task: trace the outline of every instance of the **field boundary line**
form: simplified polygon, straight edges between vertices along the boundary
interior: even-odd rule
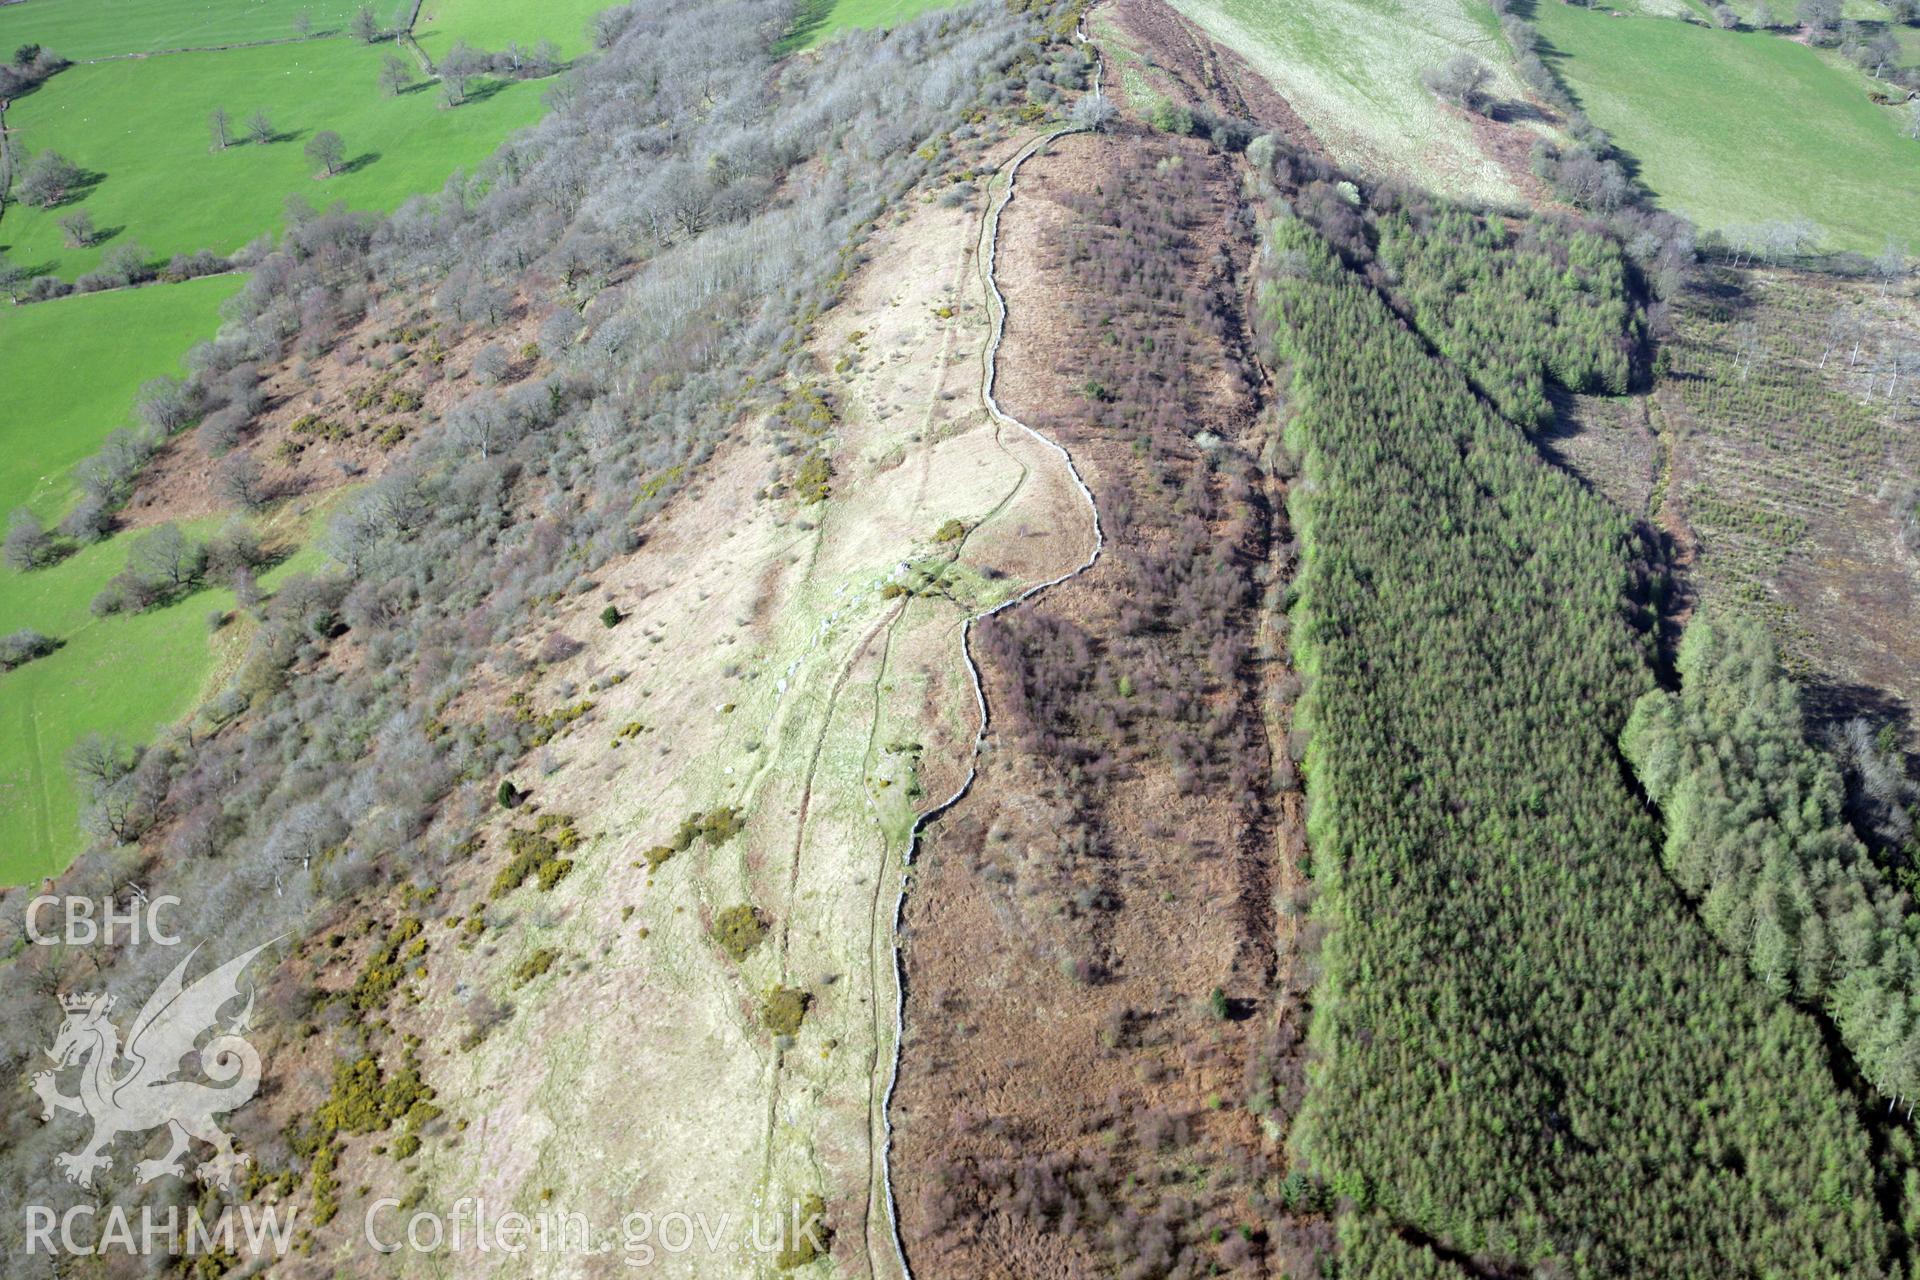
[[[346,38],[341,32],[322,35],[279,37],[206,46],[182,46],[173,48],[136,51],[72,60],[72,65],[89,66],[186,54],[203,54],[311,43]]]
[[[5,212],[9,203],[12,175],[12,155],[5,118],[5,110],[9,104],[8,100],[0,99],[0,219],[4,219]]]
[[[395,36],[395,42],[401,45],[411,53],[419,64],[424,75],[429,78],[437,78],[438,72],[432,60],[418,43],[410,28]]]

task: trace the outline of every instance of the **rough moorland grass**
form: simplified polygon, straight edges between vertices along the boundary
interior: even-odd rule
[[[1174,0],[1175,7],[1214,37],[1241,54],[1276,87],[1342,163],[1374,175],[1400,175],[1461,199],[1509,202],[1516,194],[1499,166],[1480,152],[1467,121],[1442,106],[1422,84],[1422,72],[1464,50],[1474,53],[1496,69],[1495,94],[1512,99],[1522,93],[1488,6],[1481,0]]]
[[[457,39],[486,51],[499,51],[515,40],[528,49],[545,38],[554,41],[564,57],[573,58],[590,48],[586,30],[590,20],[601,11],[612,6],[611,0],[544,0],[538,4],[528,4],[521,0],[424,0],[413,33],[423,49],[437,62],[450,50]]]
[[[1802,45],[1770,33],[1718,31],[1671,20],[1611,16],[1554,2],[1537,5],[1537,24],[1557,52],[1552,60],[1587,112],[1639,163],[1639,177],[1662,201],[1708,228],[1805,218],[1825,229],[1831,247],[1877,252],[1888,235],[1920,243],[1920,145],[1899,135],[1897,114],[1868,101],[1863,80]]]
[[[839,31],[851,28],[874,29],[890,27],[909,20],[925,12],[953,4],[959,0],[802,0],[793,29],[781,44],[783,52],[811,48]]]
[[[93,268],[105,251],[130,239],[158,258],[205,248],[228,251],[281,226],[286,197],[297,194],[319,207],[341,200],[353,208],[388,209],[415,193],[436,189],[455,168],[481,162],[509,132],[538,118],[543,84],[495,83],[460,107],[445,108],[430,84],[387,98],[376,83],[382,61],[396,46],[333,39],[214,53],[186,53],[71,68],[13,106],[6,119],[22,159],[50,147],[101,179],[80,198],[52,211],[11,204],[0,222],[0,240],[16,264],[70,276]],[[220,152],[211,149],[208,116],[216,106],[228,110],[237,132],[254,109],[266,109],[278,134],[270,143],[239,142]],[[303,148],[322,129],[339,132],[345,143],[346,172],[320,181]],[[87,209],[105,239],[87,249],[67,249],[56,220],[74,209]]]
[[[128,423],[136,389],[148,378],[179,371],[179,357],[194,341],[214,333],[220,304],[240,288],[242,277],[229,275],[148,288],[113,291],[21,307],[0,307],[0,385],[5,387],[7,409],[0,417],[0,515],[26,504],[50,524],[66,511],[73,490],[67,475],[72,465],[93,452],[111,429]]]
[[[293,38],[295,16],[304,11],[311,16],[314,33],[342,31],[361,0],[42,0],[0,5],[0,52],[9,53],[25,42],[39,43],[74,61],[128,54]],[[385,26],[403,20],[408,7],[406,0],[370,0]]]
[[[223,649],[238,642],[241,627],[231,622],[221,635],[210,636],[205,620],[210,611],[235,609],[233,592],[224,588],[203,590],[163,609],[96,620],[87,610],[88,601],[124,563],[134,535],[124,534],[81,551],[54,566],[24,575],[0,569],[0,625],[9,631],[27,625],[59,639],[59,650],[0,675],[0,885],[19,884],[60,871],[85,844],[79,825],[79,796],[65,767],[64,755],[73,743],[90,732],[118,734],[129,742],[143,741],[192,710],[206,691]],[[320,553],[309,547],[262,576],[268,590],[293,571],[316,567]],[[204,538],[220,523],[216,518],[185,527]]]

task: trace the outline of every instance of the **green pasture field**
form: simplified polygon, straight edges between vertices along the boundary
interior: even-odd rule
[[[1707,0],[1611,0],[1610,8],[1650,16],[1686,19],[1704,23],[1712,23],[1712,9],[1717,6]],[[1844,19],[1872,22],[1885,22],[1889,17],[1887,7],[1878,0],[1842,0],[1841,13]],[[1725,0],[1743,22],[1750,22],[1755,16],[1761,0]],[[1769,5],[1782,21],[1791,21],[1795,5],[1783,1]],[[1786,28],[1778,28],[1783,34]]]
[[[849,28],[876,29],[898,25],[929,11],[955,4],[958,0],[803,0],[794,28],[782,43],[782,52],[811,48],[838,32]]]
[[[151,377],[180,372],[180,357],[196,340],[214,335],[221,304],[243,285],[240,275],[224,275],[169,285],[110,291],[18,307],[0,306],[0,386],[7,387],[6,408],[0,412],[0,516],[24,504],[50,525],[66,512],[73,494],[68,469],[94,452],[111,429],[132,423],[131,408],[137,388]]]
[[[25,574],[0,569],[0,631],[31,627],[61,641],[59,650],[0,675],[0,885],[19,884],[60,871],[86,843],[79,824],[80,798],[64,763],[69,747],[88,733],[116,734],[129,742],[140,742],[189,713],[206,695],[223,659],[238,656],[248,622],[229,622],[218,635],[209,633],[208,613],[237,607],[232,591],[224,587],[208,588],[166,607],[141,613],[94,618],[87,603],[124,564],[136,531],[84,548],[57,564]],[[268,590],[291,573],[317,567],[321,553],[310,543],[260,578]],[[221,517],[183,524],[184,531],[203,539],[220,525]]]
[[[413,31],[418,43],[437,64],[458,40],[489,52],[498,52],[515,40],[528,49],[545,38],[554,41],[564,57],[574,58],[588,50],[587,25],[597,13],[613,6],[612,0],[543,0],[535,5],[519,0],[424,0]]]
[[[382,61],[399,47],[332,39],[211,53],[186,53],[76,67],[61,73],[8,110],[7,123],[22,165],[42,149],[55,149],[99,181],[66,204],[50,210],[10,203],[0,221],[0,243],[18,266],[72,277],[89,270],[115,245],[135,240],[156,260],[205,248],[226,252],[282,227],[286,199],[294,194],[321,208],[341,200],[353,208],[387,210],[412,195],[437,189],[456,167],[481,163],[509,133],[540,116],[543,84],[491,82],[462,106],[446,108],[430,82],[388,98],[376,83]],[[277,134],[268,144],[241,141],[214,151],[207,118],[214,107],[226,108],[238,132],[255,109],[266,109]],[[303,151],[307,142],[321,130],[335,130],[344,140],[346,171],[323,181]],[[87,209],[103,239],[84,249],[67,248],[57,219],[76,209]]]
[[[25,0],[0,6],[0,54],[9,55],[25,42],[40,44],[71,60],[80,61],[142,53],[296,38],[295,18],[303,12],[310,16],[314,35],[343,31],[362,0]],[[387,27],[405,19],[410,0],[372,0],[376,14]]]
[[[40,149],[57,149],[93,176],[79,197],[52,211],[9,204],[0,218],[0,250],[35,274],[79,275],[119,244],[138,242],[154,262],[201,248],[227,252],[284,224],[287,197],[380,210],[439,187],[456,167],[481,163],[508,133],[539,118],[544,85],[490,82],[461,107],[445,108],[431,83],[389,98],[376,83],[381,63],[402,47],[334,38],[126,59],[118,54],[291,38],[294,14],[307,8],[319,33],[340,28],[356,0],[56,0],[0,5],[0,57],[34,41],[75,59],[113,59],[74,66],[10,105],[6,123],[22,166]],[[77,822],[81,802],[63,763],[71,743],[96,730],[139,742],[192,711],[239,652],[250,624],[241,620],[210,636],[206,615],[236,606],[230,590],[212,588],[150,613],[93,618],[87,603],[123,564],[135,534],[123,534],[30,574],[0,571],[0,631],[31,627],[59,640],[57,651],[0,676],[0,884],[21,883],[59,870],[85,842]],[[0,311],[0,381],[10,393],[0,425],[0,511],[25,504],[50,523],[72,502],[71,467],[130,417],[134,393],[147,378],[178,370],[181,352],[218,329],[219,308],[243,283],[236,274],[178,284],[112,291]],[[494,0],[436,0],[437,30],[488,48],[552,37],[570,57],[586,49],[585,22],[606,0],[514,6]],[[268,111],[274,140],[213,149],[207,116],[225,107],[238,140],[256,108]],[[303,148],[323,128],[345,140],[347,170],[318,180]],[[68,248],[56,221],[78,208],[91,214],[101,239],[86,248]],[[321,557],[311,541],[262,580],[266,586]],[[411,10],[403,0],[382,0],[377,9],[390,24]],[[203,537],[219,522],[208,519],[192,530]],[[281,532],[299,541],[305,524]]]
[[[1666,204],[1709,229],[1805,218],[1824,229],[1829,247],[1879,252],[1888,236],[1920,244],[1920,144],[1900,136],[1898,112],[1869,102],[1866,79],[1837,65],[1821,53],[1774,33],[1721,31],[1668,19],[1613,16],[1549,1],[1536,5],[1535,20],[1554,51],[1549,58],[1589,115],[1638,163],[1638,178]]]

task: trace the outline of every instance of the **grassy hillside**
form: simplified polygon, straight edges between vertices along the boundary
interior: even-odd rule
[[[1771,33],[1719,31],[1671,20],[1625,17],[1549,2],[1536,5],[1535,21],[1557,54],[1549,59],[1591,117],[1640,164],[1639,177],[1664,202],[1708,228],[1805,218],[1826,229],[1831,247],[1877,252],[1888,235],[1920,243],[1920,201],[1915,198],[1915,174],[1920,171],[1920,145],[1900,135],[1898,114],[1868,101],[1864,80],[1805,46]]]
[[[515,0],[424,0],[413,31],[419,44],[437,63],[458,39],[486,51],[499,51],[515,40],[527,48],[544,39],[552,39],[565,57],[575,57],[589,49],[586,29],[594,14],[612,6],[608,0],[546,0],[534,6]]]
[[[8,110],[8,126],[22,158],[51,147],[100,179],[80,198],[52,211],[12,204],[0,222],[0,241],[17,264],[70,277],[90,269],[115,245],[135,240],[157,258],[208,248],[226,252],[281,226],[286,198],[295,194],[320,207],[340,200],[355,208],[388,209],[412,194],[437,188],[456,167],[479,163],[509,132],[538,118],[543,85],[531,82],[493,84],[460,107],[446,108],[430,85],[389,98],[378,88],[377,75],[393,45],[322,39],[297,44],[106,63],[70,68]],[[219,152],[211,148],[208,115],[224,106],[239,133],[253,110],[265,108],[277,133],[269,144],[240,141]],[[347,171],[322,182],[303,148],[321,130],[334,130],[344,139]],[[86,209],[105,238],[85,249],[67,249],[57,219],[76,209]]]
[[[136,53],[216,46],[296,37],[295,16],[309,14],[315,34],[342,30],[363,0],[38,0],[0,6],[0,49],[9,52],[25,42],[41,43],[75,62]],[[370,0],[377,15],[388,25],[404,20],[410,0]]]
[[[220,304],[241,287],[241,276],[208,277],[175,285],[91,294],[25,307],[0,307],[0,365],[7,390],[8,410],[0,419],[0,513],[27,504],[49,524],[65,511],[72,491],[66,476],[70,467],[93,452],[112,428],[128,424],[135,391],[147,379],[179,371],[179,356],[195,341],[214,333]]]
[[[1276,86],[1343,164],[1373,174],[1395,173],[1414,179],[1440,192],[1464,198],[1507,201],[1515,193],[1498,167],[1481,153],[1465,120],[1443,108],[1421,82],[1423,72],[1462,51],[1471,51],[1496,67],[1495,94],[1518,97],[1522,88],[1505,64],[1506,54],[1489,7],[1480,0],[1175,0],[1175,7],[1214,38],[1236,50]]]

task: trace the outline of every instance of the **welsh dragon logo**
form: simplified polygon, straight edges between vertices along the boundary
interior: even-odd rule
[[[248,1029],[254,998],[249,989],[245,1008],[222,1028],[219,1010],[241,995],[237,979],[268,942],[240,955],[187,986],[182,980],[198,946],[159,984],[130,1025],[123,1045],[119,1029],[108,1018],[115,999],[103,993],[61,997],[67,1015],[48,1055],[57,1065],[34,1076],[33,1087],[43,1103],[43,1120],[63,1111],[88,1116],[95,1124],[91,1138],[79,1151],[57,1155],[56,1163],[68,1180],[82,1187],[91,1187],[95,1172],[112,1164],[105,1150],[119,1134],[143,1134],[163,1126],[171,1129],[171,1147],[163,1157],[136,1163],[137,1180],[145,1183],[166,1173],[185,1178],[183,1159],[193,1138],[213,1146],[217,1154],[199,1164],[199,1178],[227,1189],[249,1158],[237,1151],[214,1117],[232,1112],[254,1097],[262,1074],[259,1054],[240,1034]],[[177,1077],[187,1056],[196,1052],[200,1071],[212,1084]],[[78,1095],[60,1093],[56,1075],[78,1066]],[[215,1033],[203,1044],[197,1043],[206,1032]]]

